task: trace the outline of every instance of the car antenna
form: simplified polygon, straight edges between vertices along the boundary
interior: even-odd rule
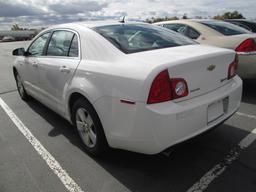
[[[118,21],[121,23],[125,23],[125,16],[123,16],[122,20]]]

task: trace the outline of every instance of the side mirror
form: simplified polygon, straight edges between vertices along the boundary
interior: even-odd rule
[[[24,56],[26,51],[25,50],[24,48],[18,48],[14,50],[13,49],[12,55],[17,56]]]

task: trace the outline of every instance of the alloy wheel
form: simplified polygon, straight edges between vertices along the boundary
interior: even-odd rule
[[[76,113],[76,124],[78,132],[82,140],[87,147],[91,148],[95,147],[97,140],[97,136],[94,123],[91,116],[90,115],[87,110],[83,108],[79,108]]]

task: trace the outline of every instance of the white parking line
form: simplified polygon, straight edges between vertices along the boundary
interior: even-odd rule
[[[243,113],[239,112],[235,113],[240,116],[246,117],[254,119],[256,119],[256,116]]]
[[[30,131],[15,114],[4,101],[0,98],[0,105],[13,122],[19,130],[31,144],[38,153],[45,161],[50,168],[58,177],[64,185],[69,192],[83,192],[83,191],[78,185],[68,174],[61,166],[56,160],[45,148],[40,142]]]
[[[237,160],[240,155],[242,151],[249,147],[256,139],[256,128],[252,130],[250,134],[248,134],[245,138],[241,140],[239,144],[232,149],[228,154],[223,161],[216,165],[204,175],[201,178],[201,179],[190,188],[186,191],[189,192],[202,192],[207,189],[210,184],[214,180],[224,172],[227,168],[229,166],[236,160]],[[250,118],[256,119],[256,116],[246,114],[238,112],[235,114],[242,116]]]
[[[241,152],[252,144],[256,139],[256,127],[253,131],[242,140],[240,142],[237,146],[233,148],[225,158],[224,161],[223,161],[216,165],[210,170],[196,183],[186,192],[201,192],[208,188],[209,184],[215,179],[219,176],[225,171],[227,167],[231,165],[233,161],[235,161],[240,156]]]

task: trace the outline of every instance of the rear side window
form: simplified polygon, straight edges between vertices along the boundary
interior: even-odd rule
[[[67,57],[72,55],[72,57],[77,57],[78,55],[78,46],[77,39],[76,35],[72,32],[68,31],[55,31],[52,35],[52,36],[49,43],[46,55],[51,56],[58,56]],[[76,50],[77,48],[77,54],[76,52],[75,48]],[[72,51],[72,53],[69,52]]]
[[[241,22],[242,23],[238,22],[229,22],[243,28],[247,29],[249,31],[253,31],[249,28],[251,27],[249,27],[245,24],[244,24]]]
[[[251,31],[255,33],[256,31],[256,22],[249,21],[245,21],[244,24],[248,26],[251,30]]]
[[[237,25],[246,29],[252,32],[256,32],[256,23],[251,22],[247,21],[242,21],[238,20],[240,21],[234,20],[227,20],[227,22],[229,22],[233,24]]]
[[[78,39],[77,35],[74,35],[74,36],[71,43],[70,49],[68,55],[70,57],[78,57],[79,55],[78,43]]]
[[[187,26],[186,34],[185,35],[192,39],[197,39],[201,34],[197,31],[191,27],[189,26]]]
[[[103,36],[115,46],[122,51],[127,54],[156,49],[160,49],[164,48],[181,46],[186,45],[195,44],[195,42],[181,35],[166,29],[162,27],[146,24],[121,24],[117,25],[109,25],[105,26],[95,27],[94,30]]]
[[[226,36],[236,35],[245,34],[251,33],[251,32],[247,30],[233,24],[225,22],[219,21],[201,21],[200,23],[213,29]]]

